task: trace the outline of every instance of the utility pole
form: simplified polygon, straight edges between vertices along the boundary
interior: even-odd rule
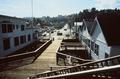
[[[33,0],[31,0],[31,5],[32,17],[32,28],[33,26]]]

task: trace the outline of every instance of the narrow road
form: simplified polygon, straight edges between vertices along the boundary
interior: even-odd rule
[[[42,53],[34,63],[20,67],[15,69],[2,72],[0,72],[0,79],[25,79],[29,76],[39,73],[43,72],[48,71],[50,70],[49,65],[51,64],[55,65],[56,63],[56,52],[59,47],[62,40],[58,39],[55,39],[49,47]]]

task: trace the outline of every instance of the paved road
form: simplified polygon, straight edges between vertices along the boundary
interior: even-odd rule
[[[0,72],[0,79],[25,79],[29,76],[39,73],[43,72],[48,71],[50,70],[49,65],[51,64],[55,65],[56,63],[56,52],[59,47],[62,40],[58,39],[55,39],[51,45],[42,53],[34,63],[24,66],[11,70],[6,71],[2,72]],[[59,38],[61,37],[56,37]]]

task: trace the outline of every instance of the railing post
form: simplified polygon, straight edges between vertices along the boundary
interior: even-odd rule
[[[100,62],[101,66],[104,67],[103,62]]]
[[[64,48],[65,46],[65,50],[67,50],[67,46],[65,44]]]
[[[118,63],[120,64],[120,58],[117,58]]]
[[[56,54],[56,60],[58,66],[59,57],[57,52]]]
[[[108,63],[109,62],[105,60],[104,63],[105,61],[105,66],[109,66]]]
[[[66,67],[66,58],[64,56],[63,61],[64,59],[64,64]]]

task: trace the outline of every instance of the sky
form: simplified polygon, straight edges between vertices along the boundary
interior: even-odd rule
[[[120,8],[120,0],[33,0],[33,17],[37,17],[48,16],[52,17],[60,15],[67,15],[75,13],[79,13],[81,11],[85,9],[91,9],[93,7],[97,8],[98,10],[103,9],[109,9]],[[31,5],[32,0],[0,0],[0,14],[3,15],[13,16],[20,17],[31,17],[32,15],[32,5],[31,7],[32,3]]]

